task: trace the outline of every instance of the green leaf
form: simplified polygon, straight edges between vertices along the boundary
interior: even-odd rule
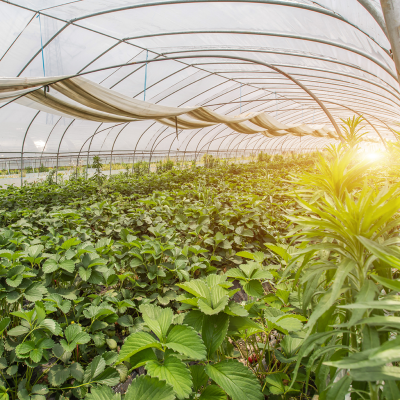
[[[240,316],[247,317],[249,314],[247,310],[241,305],[237,303],[234,301],[230,301],[224,311],[226,314],[234,316]]]
[[[36,349],[35,349],[30,352],[30,357],[34,363],[35,362],[38,363],[42,359],[43,353],[43,349],[38,349],[40,348]]]
[[[197,279],[181,284],[177,284],[177,286],[191,294],[196,297],[208,297],[210,291],[208,287],[205,282],[199,279]]]
[[[226,400],[227,396],[223,389],[222,389],[216,385],[209,385],[204,390],[199,398],[199,400]]]
[[[8,390],[3,386],[0,385],[0,400],[9,400],[9,395],[7,393]]]
[[[381,381],[396,381],[400,380],[400,367],[390,366],[380,366],[382,367],[365,368],[353,370],[350,370],[350,375],[354,380],[359,381],[366,381],[370,382]]]
[[[172,322],[173,318],[173,313],[172,309],[168,308],[164,309],[158,306],[151,304],[146,304],[139,307],[143,319],[147,325],[156,335],[160,341],[164,339]]]
[[[203,342],[194,329],[188,326],[182,325],[175,325],[170,331],[167,336],[165,346],[169,348],[190,358],[200,360],[204,360],[206,357],[206,348]]]
[[[287,380],[287,375],[281,372],[277,372],[266,376],[266,382],[267,386],[271,393],[277,395],[281,395],[285,393],[285,389],[284,385],[282,381],[286,378]]]
[[[133,380],[126,393],[124,400],[175,400],[175,395],[173,390],[171,386],[167,385],[166,381],[161,381],[155,378],[152,378],[146,375],[141,375]]]
[[[17,336],[26,335],[29,331],[29,329],[27,327],[20,325],[17,326],[8,331],[8,336]]]
[[[94,378],[93,377],[93,382],[94,382],[98,384],[103,384],[109,386],[113,386],[117,385],[120,381],[120,374],[115,368],[109,367],[104,370],[104,371]]]
[[[390,247],[381,245],[376,242],[361,236],[356,236],[360,241],[374,256],[388,264],[393,268],[400,269],[400,258]]]
[[[340,379],[340,380],[336,382],[326,390],[326,400],[338,400],[345,399],[345,397],[349,390],[352,379],[350,376],[346,375],[345,376]]]
[[[246,332],[248,336],[255,333],[264,331],[263,327],[255,322],[251,319],[247,317],[230,317],[230,321],[228,331],[228,335],[240,335]]]
[[[200,332],[202,328],[203,321],[204,315],[201,311],[196,310],[192,310],[185,314],[183,324],[185,324],[192,327],[193,328],[198,332]]]
[[[165,357],[163,365],[157,361],[149,361],[146,365],[146,370],[151,377],[156,377],[165,381],[172,386],[179,400],[181,399],[187,398],[192,392],[191,388],[192,384],[191,376],[189,370],[183,362],[173,355],[169,355]]]
[[[70,273],[73,273],[75,269],[75,264],[73,260],[65,260],[61,262],[60,261],[59,266],[60,268]]]
[[[6,328],[7,328],[11,321],[11,319],[10,317],[7,317],[3,318],[0,322],[0,336]]]
[[[372,278],[379,283],[388,288],[397,292],[400,292],[400,281],[392,279],[389,279],[382,277],[378,275],[371,275]]]
[[[33,341],[24,341],[26,342],[22,343],[16,347],[16,354],[20,356],[31,352],[31,351],[35,349],[35,342]]]
[[[58,263],[53,259],[50,259],[46,260],[42,267],[43,272],[46,274],[52,273],[58,270],[59,268]]]
[[[254,254],[246,251],[242,251],[237,253],[236,252],[236,256],[237,256],[250,259],[253,260],[254,260]]]
[[[211,296],[208,298],[200,298],[197,304],[199,308],[204,314],[211,315],[217,314],[224,310],[229,301],[229,297],[226,290],[219,286],[214,286],[211,291]]]
[[[388,295],[385,300],[375,301],[359,302],[351,304],[340,306],[338,307],[340,308],[351,309],[378,309],[392,311],[398,311],[400,308],[400,297],[396,295],[396,299],[390,300],[392,299],[388,299]]]
[[[157,358],[152,348],[147,348],[135,354],[131,357],[130,356],[129,362],[131,365],[131,369],[135,369],[140,367],[144,365],[149,361],[157,361]]]
[[[70,374],[70,369],[65,367],[61,365],[54,365],[50,370],[48,374],[48,380],[51,386],[60,386],[69,378]]]
[[[271,244],[269,244],[265,243],[264,245],[270,250],[272,251],[281,257],[285,262],[289,262],[289,261],[291,257],[285,249],[281,247]]]
[[[48,330],[55,335],[60,335],[62,332],[62,330],[59,324],[55,321],[51,319],[44,319],[39,325],[40,328],[46,329]]]
[[[47,290],[45,286],[38,282],[32,284],[28,287],[24,293],[24,297],[29,301],[34,302],[42,300],[43,296],[43,295],[47,293]]]
[[[83,281],[88,281],[91,275],[92,271],[91,269],[87,269],[87,270],[81,266],[80,268],[79,266],[79,274]]]
[[[212,359],[212,357],[224,340],[226,336],[228,330],[229,322],[229,316],[223,313],[219,313],[221,314],[210,316],[205,316],[203,321],[202,334],[202,338],[207,349],[207,359]]]
[[[193,382],[193,390],[196,394],[201,388],[201,387],[206,386],[209,379],[205,371],[205,366],[200,364],[197,364],[189,366]]]
[[[264,296],[264,290],[262,284],[258,281],[256,280],[252,280],[244,285],[243,286],[243,290],[245,291],[247,295],[252,297],[259,298]]]
[[[247,277],[246,276],[239,268],[231,268],[224,274],[229,278],[230,278],[246,280]]]
[[[118,364],[128,359],[140,351],[152,347],[157,348],[161,348],[160,343],[152,336],[148,333],[144,332],[137,332],[130,335],[125,341],[121,348],[117,362]]]
[[[32,387],[32,391],[30,391],[34,394],[38,394],[43,395],[49,393],[49,390],[47,386],[40,384],[36,384]]]
[[[83,367],[77,362],[73,362],[70,366],[70,372],[71,376],[79,381],[83,381],[84,373]]]
[[[255,375],[253,375],[251,371],[242,364],[235,360],[230,360],[226,361],[223,361],[216,364],[208,364],[206,367],[206,371],[210,378],[214,381],[234,400],[263,400],[264,396],[261,391],[260,384]]]
[[[387,400],[395,400],[400,399],[400,391],[395,381],[387,381],[389,382],[385,382],[383,392],[384,398]]]
[[[104,386],[100,386],[98,387],[94,387],[91,389],[91,393],[89,393],[85,396],[85,400],[121,400],[121,394],[119,393],[114,393],[112,389],[110,387]]]
[[[275,323],[278,327],[282,328],[288,332],[299,331],[303,328],[303,325],[299,319],[287,317],[288,318],[282,318],[275,322]]]
[[[92,361],[87,367],[84,374],[84,382],[86,383],[91,381],[94,379],[104,371],[106,366],[106,363],[102,356],[96,356]]]
[[[348,259],[344,259],[339,265],[336,272],[333,283],[329,292],[322,296],[319,300],[305,327],[311,329],[316,323],[321,316],[327,311],[328,311],[343,291],[343,284],[345,280],[350,273],[356,266],[355,261]]]

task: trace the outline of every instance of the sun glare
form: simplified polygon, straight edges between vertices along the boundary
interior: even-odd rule
[[[372,161],[377,161],[382,158],[383,154],[378,152],[374,152],[370,151],[372,152],[367,152],[363,154],[363,158],[364,158],[368,159]]]

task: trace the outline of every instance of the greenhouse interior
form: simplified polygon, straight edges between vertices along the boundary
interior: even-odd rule
[[[0,92],[0,400],[400,400],[400,0],[14,0],[0,0]]]

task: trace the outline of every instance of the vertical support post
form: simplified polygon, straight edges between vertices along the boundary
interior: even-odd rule
[[[23,162],[24,146],[27,135],[30,128],[32,124],[36,118],[40,111],[38,111],[33,118],[28,126],[23,139],[21,151],[21,169],[20,173],[21,183],[21,188],[23,185]]]
[[[46,76],[45,73],[44,53],[43,45],[42,34],[41,23],[40,12],[39,12],[37,17],[35,18],[39,18],[40,31],[41,47],[42,60],[43,72],[44,76]],[[45,87],[44,90],[46,94],[46,87]]]
[[[382,0],[380,1],[386,24],[388,36],[391,46],[393,54],[393,58],[397,69],[398,79],[400,83],[400,2],[397,0]]]

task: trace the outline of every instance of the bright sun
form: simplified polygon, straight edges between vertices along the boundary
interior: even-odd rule
[[[376,161],[382,158],[382,154],[378,152],[375,152],[371,151],[363,154],[363,157],[368,159],[372,161]]]

